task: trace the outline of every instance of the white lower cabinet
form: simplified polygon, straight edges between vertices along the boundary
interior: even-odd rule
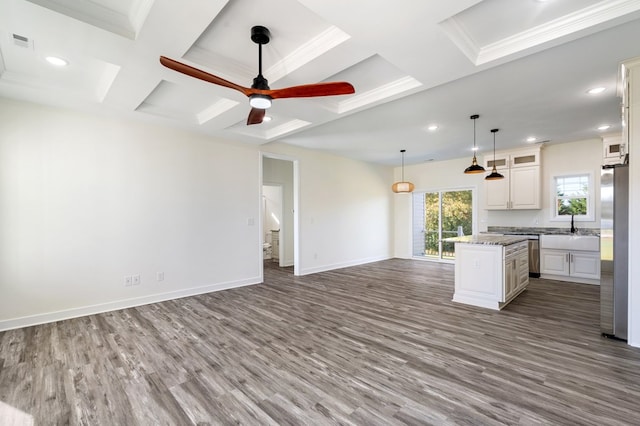
[[[540,261],[542,278],[546,278],[573,281],[594,284],[598,284],[600,277],[600,256],[599,252],[585,251],[573,251],[554,249],[540,249]]]
[[[572,235],[540,235],[540,266],[541,278],[592,284],[600,284],[600,241],[598,236]]]
[[[279,261],[280,246],[279,241],[279,231],[273,230],[271,231],[272,235],[272,256],[271,256],[273,261]]]
[[[516,295],[528,284],[529,280],[528,255],[528,248],[526,247],[511,256],[506,257],[504,265],[504,273],[505,281],[503,298],[503,302],[510,300]]]
[[[456,255],[455,266],[455,288],[453,301],[497,310],[501,309],[525,289],[529,282],[528,255],[528,241],[523,241],[509,246],[456,243],[455,251]]]

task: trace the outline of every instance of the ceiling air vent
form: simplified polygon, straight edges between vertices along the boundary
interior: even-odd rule
[[[20,35],[13,33],[15,34],[12,34],[14,44],[21,47],[25,47],[27,48],[32,46],[32,41],[27,37]]]

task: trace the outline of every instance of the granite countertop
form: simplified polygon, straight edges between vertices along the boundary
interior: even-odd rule
[[[506,236],[482,234],[483,235],[474,235],[455,237],[445,239],[443,240],[449,242],[473,244],[488,245],[497,245],[506,246],[520,242],[524,241],[528,241],[528,237],[512,236]]]
[[[550,235],[571,235],[570,228],[548,227],[515,227],[493,226],[489,226],[486,232],[510,235],[543,235],[541,234]],[[583,235],[600,236],[600,228],[577,228],[577,235]]]

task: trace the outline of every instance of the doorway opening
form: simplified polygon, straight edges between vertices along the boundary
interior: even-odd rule
[[[262,250],[263,255],[261,264],[263,275],[265,266],[276,267],[283,269],[292,267],[294,275],[298,275],[298,219],[297,214],[298,192],[298,164],[297,160],[283,156],[267,153],[262,153],[261,220],[260,226]]]
[[[262,191],[262,197],[263,203],[262,207],[263,213],[262,217],[263,241],[263,260],[270,260],[282,267],[282,252],[280,242],[283,206],[284,202],[283,197],[283,186],[280,184],[263,184]]]

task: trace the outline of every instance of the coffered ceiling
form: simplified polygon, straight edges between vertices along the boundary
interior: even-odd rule
[[[498,149],[524,145],[530,135],[553,144],[597,137],[603,132],[596,128],[605,123],[611,126],[606,132],[620,131],[620,111],[616,88],[619,62],[640,55],[640,0],[454,0],[446,1],[404,0],[351,0],[347,2],[319,0],[182,0],[3,0],[0,4],[0,96],[177,126],[239,143],[262,145],[276,141],[335,153],[360,160],[391,165],[398,164],[400,149],[407,149],[406,163],[455,158],[470,155],[473,126],[468,116],[479,113],[477,124],[480,151],[491,149],[491,128],[500,128]],[[242,93],[195,79],[162,66],[158,60],[162,54],[248,88],[258,72],[258,46],[250,40],[250,28],[256,24],[270,28],[271,41],[263,47],[263,73],[272,88],[331,81],[351,81],[356,94],[317,98],[276,99],[266,113],[272,120],[247,127],[248,100]],[[67,60],[68,66],[53,67],[44,58],[54,56]],[[606,90],[596,97],[585,92],[596,85]]]

